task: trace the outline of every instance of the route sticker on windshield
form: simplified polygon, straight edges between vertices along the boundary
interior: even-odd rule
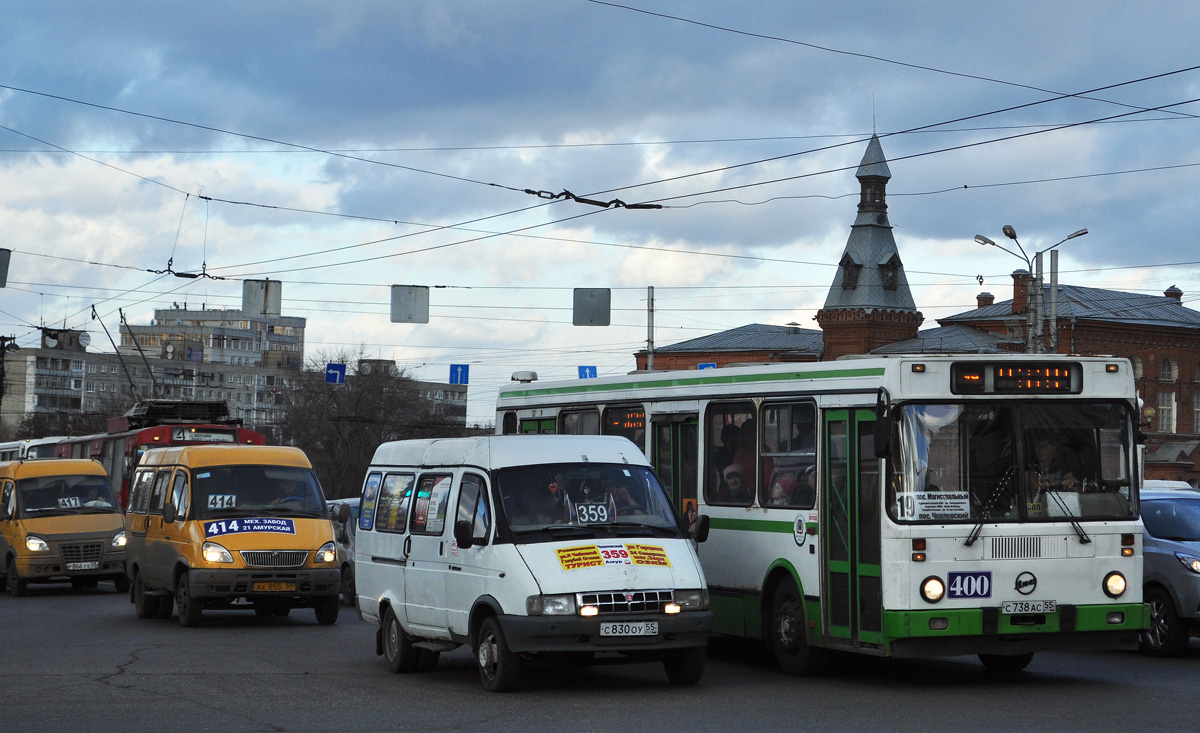
[[[295,534],[295,527],[293,519],[279,518],[263,518],[244,518],[212,521],[204,523],[206,537],[212,537],[230,534],[261,532],[272,533]]]
[[[664,549],[660,546],[636,544],[609,543],[611,544],[589,545],[557,549],[556,553],[563,570],[573,570],[588,567],[596,567],[608,565],[641,565],[665,567],[672,567]]]
[[[228,494],[211,494],[208,499],[207,508],[214,509],[231,509],[236,507],[236,495]]]

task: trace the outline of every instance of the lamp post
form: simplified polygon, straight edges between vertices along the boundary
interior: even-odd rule
[[[1036,252],[1031,258],[1021,246],[1014,228],[1010,225],[1003,225],[1002,231],[1006,237],[1014,241],[1020,254],[999,244],[985,236],[976,234],[974,241],[980,245],[996,247],[1024,261],[1029,271],[1033,276],[1033,293],[1029,294],[1027,310],[1027,353],[1042,353],[1046,348],[1044,332],[1045,313],[1043,307],[1043,278],[1042,255],[1047,252],[1051,252],[1051,286],[1049,315],[1050,325],[1050,350],[1057,352],[1057,297],[1058,253],[1056,248],[1067,241],[1088,234],[1087,228],[1078,230],[1052,245]]]

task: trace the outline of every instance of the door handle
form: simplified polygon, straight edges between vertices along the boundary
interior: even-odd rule
[[[411,548],[412,539],[411,535],[406,537],[404,542],[402,554],[406,557],[410,554]]]

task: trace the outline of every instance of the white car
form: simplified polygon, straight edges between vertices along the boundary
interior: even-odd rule
[[[333,526],[339,566],[341,573],[341,598],[346,605],[354,606],[356,589],[354,562],[354,541],[357,531],[360,501],[359,497],[329,500],[330,515]],[[337,505],[346,505],[349,510],[349,517],[345,523],[339,522],[335,515]]]

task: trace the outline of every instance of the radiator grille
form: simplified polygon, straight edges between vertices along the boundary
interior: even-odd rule
[[[673,600],[673,590],[650,590],[648,591],[611,591],[579,593],[578,600],[580,606],[588,605],[598,607],[600,615],[658,612],[662,612],[664,605]]]
[[[307,560],[308,552],[301,550],[256,550],[252,551],[241,551],[240,554],[247,567],[266,568],[288,568],[303,567]]]
[[[1053,538],[1037,536],[1020,536],[1016,537],[992,537],[990,543],[990,559],[1049,559],[1065,557],[1065,543],[1059,538]]]
[[[96,543],[74,544],[65,544],[60,546],[60,551],[63,561],[67,563],[99,561],[103,553],[103,543],[97,542]]]

